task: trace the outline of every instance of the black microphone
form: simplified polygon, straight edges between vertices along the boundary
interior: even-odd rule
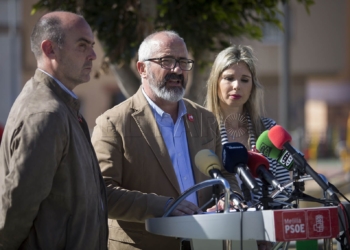
[[[246,166],[248,159],[248,153],[244,145],[240,143],[236,142],[230,142],[232,143],[227,143],[223,145],[222,157],[223,161],[224,168],[230,173],[234,173],[238,175],[242,181],[252,192],[257,194],[259,192],[260,188],[256,181],[250,172],[248,167]]]
[[[334,192],[325,182],[311,167],[306,161],[304,157],[297,151],[292,147],[290,143],[289,143],[292,139],[290,135],[282,126],[276,125],[269,130],[268,135],[269,139],[276,148],[281,149],[286,149],[292,156],[295,162],[297,167],[303,172],[305,172],[311,176],[315,181],[323,190],[323,191],[328,193],[330,197],[332,197],[334,201],[340,202],[339,198],[338,198]]]

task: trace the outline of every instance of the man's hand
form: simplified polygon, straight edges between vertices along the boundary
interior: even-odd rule
[[[209,212],[214,212],[218,210],[219,211],[223,211],[224,209],[224,199],[220,199],[217,204],[212,207],[207,209],[206,211]],[[230,208],[232,209],[239,210],[243,208],[245,211],[248,207],[248,206],[242,202],[240,203],[241,207],[242,208],[237,207],[231,200],[230,202]]]
[[[183,200],[172,212],[170,215],[173,216],[177,216],[190,215],[203,213],[203,211],[193,203],[186,200]],[[176,201],[174,200],[168,205],[167,209]]]

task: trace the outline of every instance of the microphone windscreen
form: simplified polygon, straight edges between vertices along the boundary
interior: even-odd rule
[[[269,138],[272,143],[275,147],[279,149],[283,149],[283,145],[288,142],[288,144],[292,140],[291,136],[283,127],[279,125],[275,125],[269,130],[268,135]]]
[[[267,159],[262,155],[261,154],[256,152],[248,151],[248,160],[247,165],[249,168],[252,174],[255,178],[259,178],[258,169],[261,166],[265,167],[266,170],[269,170],[269,163]]]
[[[281,152],[281,150],[280,150],[274,146],[270,140],[268,135],[269,131],[267,130],[266,130],[259,136],[256,143],[256,147],[259,152],[266,156],[277,160]]]
[[[209,177],[211,177],[211,175],[209,173],[210,170],[214,169],[221,170],[221,165],[220,161],[218,157],[212,150],[206,149],[201,149],[195,156],[195,164],[199,170],[201,172],[205,175]]]
[[[223,145],[222,157],[223,161],[223,165],[226,170],[230,173],[236,173],[236,166],[243,163],[245,166],[248,160],[248,153],[244,145],[240,143],[236,142],[231,142]]]

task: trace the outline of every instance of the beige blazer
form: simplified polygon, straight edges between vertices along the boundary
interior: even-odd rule
[[[140,88],[136,94],[124,102],[107,111],[97,119],[92,138],[92,142],[95,149],[107,190],[110,234],[109,239],[109,249],[179,249],[179,239],[158,236],[148,233],[145,229],[145,219],[153,217],[159,217],[163,215],[165,206],[170,197],[176,198],[181,194],[176,175],[164,141],[151,109]],[[196,153],[202,149],[212,149],[221,159],[221,140],[217,123],[213,114],[204,108],[195,103],[184,99],[188,114],[185,118],[185,126],[189,151],[195,182],[198,183],[208,179],[195,167],[194,160]],[[212,197],[212,188],[201,189],[197,194],[199,207],[205,204]],[[233,189],[240,192],[235,176],[223,170],[225,176]],[[194,119],[188,119],[190,114]]]

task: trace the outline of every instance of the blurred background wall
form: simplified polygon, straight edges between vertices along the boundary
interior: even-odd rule
[[[350,38],[349,30],[350,4],[347,0],[331,1],[327,0],[317,0],[310,8],[310,15],[305,11],[304,7],[294,1],[289,2],[289,57],[289,79],[288,96],[286,100],[279,90],[282,82],[285,56],[283,49],[283,33],[272,26],[265,26],[264,31],[264,37],[262,41],[253,41],[245,39],[232,39],[232,43],[248,44],[252,46],[258,59],[257,66],[258,78],[265,88],[265,100],[268,116],[275,119],[279,124],[282,120],[281,105],[287,104],[288,123],[287,127],[293,137],[293,142],[297,148],[303,150],[307,157],[334,157],[337,146],[346,142],[346,136],[350,134],[347,122],[349,118],[350,108]],[[43,13],[31,14],[31,7],[37,0],[0,0],[0,126],[4,125],[12,104],[25,83],[33,75],[36,68],[36,61],[30,49],[30,35],[35,22]],[[120,92],[113,74],[99,74],[99,69],[102,62],[103,52],[97,40],[96,48],[97,58],[95,62],[91,81],[80,86],[74,90],[83,103],[82,111],[92,132],[96,117],[108,109],[125,99]],[[206,81],[208,74],[203,74],[202,78],[193,81]]]

